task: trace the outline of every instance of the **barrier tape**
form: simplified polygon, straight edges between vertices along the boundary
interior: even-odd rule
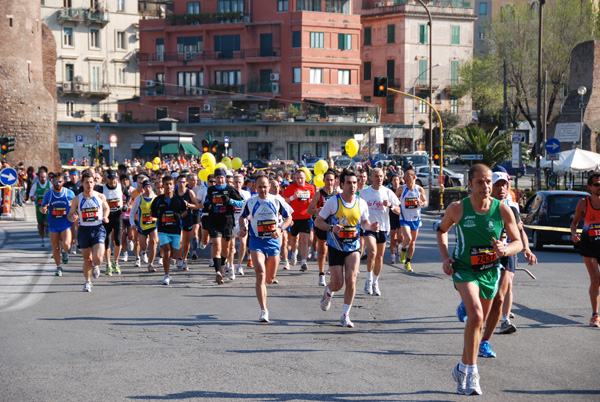
[[[524,229],[525,228],[537,230],[554,231],[558,232],[571,233],[571,229],[569,228],[562,228],[547,226],[529,225],[523,224]],[[576,233],[582,233],[582,229],[577,229]]]

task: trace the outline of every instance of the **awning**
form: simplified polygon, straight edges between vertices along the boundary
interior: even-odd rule
[[[164,155],[173,154],[178,155],[179,153],[179,144],[177,143],[170,143],[168,144],[162,145],[162,154]]]
[[[376,108],[380,106],[375,103],[371,103],[359,100],[330,99],[308,99],[308,98],[304,101],[321,104],[325,106],[336,107],[363,107],[361,108],[369,107]]]
[[[155,143],[144,143],[142,147],[139,149],[138,154],[139,155],[141,156],[146,155],[152,155],[154,150],[155,149],[157,144]]]
[[[191,143],[183,143],[181,144],[184,151],[184,153],[196,156],[200,156],[201,154],[199,150]]]

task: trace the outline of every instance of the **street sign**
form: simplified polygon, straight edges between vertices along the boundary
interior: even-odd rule
[[[226,135],[224,138],[224,146],[227,148],[229,145],[229,139]]]
[[[511,166],[514,168],[519,168],[521,165],[522,155],[522,151],[521,144],[517,142],[513,142],[512,145],[512,155],[511,162],[512,162]]]
[[[560,160],[559,154],[555,153],[551,154],[552,153],[548,153],[546,156],[546,160],[549,161],[556,161]]]
[[[483,159],[483,155],[479,154],[473,154],[471,155],[462,155],[461,154],[460,159],[467,160],[481,160]]]
[[[76,142],[83,142],[83,135],[76,135],[75,138]]]
[[[559,140],[555,138],[551,138],[546,141],[545,148],[548,154],[556,154],[560,151],[561,145],[561,144]]]
[[[109,138],[110,143],[115,143],[116,145],[118,138],[116,134],[111,134]]]
[[[517,132],[519,133],[513,133],[512,140],[513,143],[522,142],[523,140],[523,133]]]
[[[1,170],[0,171],[0,183],[6,186],[11,186],[15,184],[18,178],[16,170],[12,168],[5,168]]]
[[[385,140],[384,139],[384,132],[383,127],[377,127],[375,130],[375,143],[378,144],[384,144]]]
[[[95,132],[98,133],[100,132],[100,127],[98,123],[96,123],[95,128]]]
[[[117,143],[115,142],[110,142],[109,146],[112,148],[116,148],[117,147]]]

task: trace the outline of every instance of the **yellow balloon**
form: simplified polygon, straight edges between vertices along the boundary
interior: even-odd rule
[[[237,157],[232,160],[232,165],[233,169],[237,170],[240,169],[243,163],[243,161],[238,157]]]
[[[153,161],[154,161],[154,164],[160,164],[161,160],[159,157],[155,157]]]
[[[322,175],[327,171],[329,167],[328,163],[324,160],[320,160],[314,164],[314,171],[315,175]]]
[[[204,169],[205,170],[201,170],[198,174],[199,179],[204,182],[206,182],[208,180],[208,176],[209,174],[208,170]]]
[[[232,169],[232,165],[231,160],[229,157],[224,157],[221,162],[222,163],[228,168],[226,169]]]
[[[160,169],[160,165],[158,164],[154,164],[153,166],[153,170],[155,171]]]
[[[305,167],[302,167],[300,170],[304,171],[306,175],[306,180],[307,182],[311,180],[312,179],[312,175],[309,169]]]
[[[213,154],[207,152],[203,154],[201,158],[201,162],[204,167],[204,168],[209,169],[212,167],[214,168],[215,164],[216,164],[216,160]]]
[[[226,165],[222,163],[218,163],[214,168],[215,170],[217,169],[221,169],[226,170],[227,168],[227,166]]]
[[[152,169],[153,165],[152,162],[148,161],[147,163],[146,161],[145,167],[148,169]]]
[[[213,166],[211,167],[207,169],[206,170],[210,173],[208,174],[213,174],[215,169],[215,167]]]
[[[346,143],[345,145],[345,149],[347,153],[350,157],[353,157],[358,153],[359,149],[359,145],[357,140],[353,139],[349,139]]]
[[[314,176],[314,185],[318,187],[324,187],[323,175],[321,174]]]

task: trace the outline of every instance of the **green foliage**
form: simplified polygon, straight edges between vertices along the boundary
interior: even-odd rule
[[[489,166],[494,166],[510,158],[511,154],[511,146],[506,134],[499,134],[496,129],[493,130],[487,134],[482,128],[475,126],[468,126],[452,131],[448,136],[444,144],[444,152],[453,155],[483,155],[483,160],[479,161]]]
[[[295,118],[303,114],[300,108],[297,107],[292,104],[291,104],[286,108],[287,116],[290,118]]]
[[[448,111],[439,111],[440,116],[442,120],[444,131],[446,131],[446,130],[457,126],[459,122],[459,116]],[[437,116],[434,112],[433,117],[433,119],[437,124],[438,120]]]

